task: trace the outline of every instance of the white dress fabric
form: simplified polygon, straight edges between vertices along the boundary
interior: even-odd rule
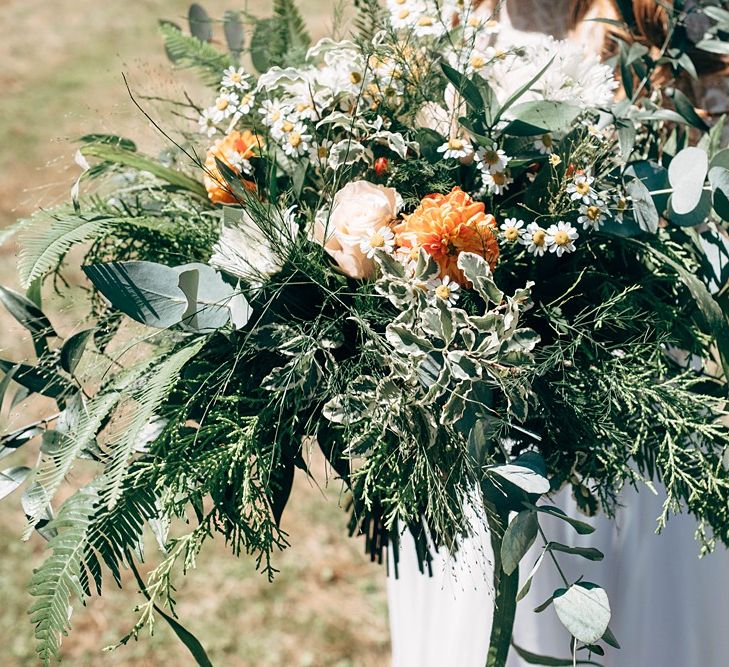
[[[621,497],[622,506],[614,522],[601,515],[588,521],[597,529],[591,536],[578,536],[569,525],[551,517],[540,518],[548,539],[572,545],[593,546],[604,552],[605,560],[597,564],[577,557],[558,554],[559,563],[571,583],[581,576],[606,588],[612,609],[611,628],[621,644],[620,651],[608,647],[605,656],[594,658],[606,667],[725,667],[729,662],[729,633],[724,629],[729,618],[729,555],[722,545],[711,555],[699,559],[699,547],[694,538],[695,520],[687,515],[672,517],[663,533],[655,535],[656,519],[661,512],[662,498],[643,488],[640,493],[627,489]],[[441,552],[433,562],[433,577],[419,573],[413,540],[407,533],[402,540],[398,579],[388,576],[393,667],[481,667],[485,664],[493,612],[492,551],[486,529],[465,542],[455,559]],[[528,594],[517,606],[514,642],[531,653],[565,659],[570,657],[568,633],[560,623],[552,606],[538,615],[533,610],[563,584],[553,564],[545,557]],[[570,495],[561,491],[552,501],[573,516],[580,516]],[[520,574],[523,580],[540,552],[536,545],[524,559]],[[525,667],[529,664],[512,652],[507,667]]]
[[[568,524],[547,516],[540,519],[548,538],[565,544],[596,547],[605,554],[605,561],[597,564],[574,556],[559,555],[559,562],[571,583],[581,576],[606,588],[612,609],[611,628],[621,644],[621,650],[607,648],[605,656],[592,658],[606,667],[727,667],[729,657],[729,552],[720,544],[715,553],[699,560],[699,544],[694,540],[695,520],[687,515],[672,517],[661,535],[655,535],[656,521],[661,512],[663,498],[644,488],[639,492],[627,488],[620,498],[621,506],[614,521],[601,516],[589,520],[597,531],[590,536],[578,536]],[[398,579],[394,578],[391,562],[388,583],[393,667],[483,667],[486,661],[493,610],[493,556],[482,510],[475,502],[471,509],[478,531],[453,558],[444,552],[434,555],[432,578],[419,572],[413,539],[407,533],[402,539]],[[531,653],[565,659],[570,658],[569,639],[552,606],[539,615],[532,611],[563,584],[553,564],[545,558],[526,598],[518,604],[514,635],[515,643]],[[565,0],[509,0],[499,14],[503,43],[528,43],[547,33],[559,38],[567,37]],[[696,92],[712,106],[727,108],[729,83],[725,80]],[[580,515],[568,491],[558,493],[552,501],[572,516]],[[602,37],[589,30],[572,33],[571,39],[596,47]],[[523,580],[540,552],[537,544],[523,561],[520,574]],[[529,664],[512,652],[507,667],[524,667]],[[482,8],[490,12],[488,1]]]

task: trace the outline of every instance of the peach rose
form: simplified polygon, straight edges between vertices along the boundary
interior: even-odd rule
[[[349,183],[336,193],[331,209],[320,213],[315,220],[312,232],[313,239],[323,246],[327,252],[335,261],[343,273],[353,278],[362,279],[371,277],[375,271],[375,263],[360,247],[362,241],[389,224],[397,217],[400,204],[400,198],[396,190],[362,180]]]

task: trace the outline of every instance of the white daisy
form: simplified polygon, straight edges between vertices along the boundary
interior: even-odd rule
[[[547,247],[547,232],[534,221],[527,226],[525,231],[521,237],[520,242],[527,247],[527,251],[537,256],[543,256]]]
[[[217,110],[213,107],[203,110],[198,120],[199,132],[206,135],[207,137],[211,137],[216,134],[218,130],[216,121],[217,113]]]
[[[309,152],[309,159],[315,166],[319,166],[322,170],[327,167],[331,148],[333,142],[327,139],[322,139],[312,145]]]
[[[560,221],[555,225],[551,225],[546,232],[546,242],[550,252],[556,253],[559,258],[565,253],[574,252],[575,248],[574,241],[580,236],[575,228],[569,223],[564,221]]]
[[[237,67],[231,66],[224,70],[223,77],[221,83],[223,87],[241,90],[247,90],[251,87],[250,78],[249,76],[243,67]]]
[[[255,96],[253,92],[248,92],[241,97],[238,107],[238,114],[245,115],[251,113],[252,110],[255,103]]]
[[[259,112],[263,117],[263,121],[264,125],[271,127],[279,123],[290,113],[291,109],[290,105],[285,104],[280,100],[275,99],[273,100],[264,100],[259,108]]]
[[[481,27],[484,34],[489,35],[495,35],[499,33],[501,28],[499,21],[493,19],[489,19],[482,23]]]
[[[293,127],[282,139],[282,144],[284,152],[291,157],[297,157],[305,154],[309,152],[312,137],[304,123],[298,122]]]
[[[450,276],[446,275],[443,279],[435,279],[428,282],[429,294],[431,302],[442,301],[450,305],[455,305],[459,297],[458,291],[460,287],[458,283],[451,280]]]
[[[376,229],[374,228],[369,229],[365,235],[360,239],[360,249],[368,258],[373,259],[376,249],[381,249],[388,253],[393,252],[395,241],[393,232],[387,225]]]
[[[398,30],[411,28],[420,15],[421,7],[413,0],[388,0],[388,7],[390,11],[390,19],[392,27]]]
[[[219,122],[231,116],[236,113],[239,102],[239,98],[234,92],[228,92],[226,93],[222,93],[216,100],[214,107],[217,121]]]
[[[420,15],[414,23],[413,30],[416,36],[421,38],[426,37],[439,37],[447,32],[446,26],[441,18],[434,12],[428,12]]]
[[[509,242],[514,242],[519,241],[523,232],[524,224],[525,224],[523,220],[514,218],[507,218],[500,227],[501,232],[500,236],[505,240]]]
[[[551,133],[546,133],[534,141],[534,148],[542,154],[548,155],[552,154],[553,150],[553,139]]]
[[[582,224],[584,231],[591,228],[597,230],[607,217],[604,208],[604,202],[598,200],[588,206],[583,204],[580,208],[580,214],[578,218],[578,223]]]
[[[584,173],[578,173],[567,187],[567,191],[572,201],[579,201],[583,204],[590,205],[597,199],[597,195],[592,186],[594,178]]]
[[[468,142],[453,136],[448,142],[441,145],[437,150],[438,152],[443,153],[444,159],[459,159],[466,158],[473,154],[474,150],[472,145]]]
[[[243,157],[243,155],[236,150],[226,151],[225,156],[226,162],[239,173],[247,174],[249,175],[253,173],[253,168],[249,160]]]
[[[476,160],[479,167],[482,171],[489,172],[504,172],[510,159],[503,149],[489,148],[480,147],[476,155]]]
[[[483,184],[486,190],[489,194],[501,195],[506,191],[513,180],[507,172],[499,171],[495,171],[493,172],[482,172],[482,178]]]

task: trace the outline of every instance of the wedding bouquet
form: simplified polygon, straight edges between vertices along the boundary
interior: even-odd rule
[[[54,414],[1,437],[0,458],[38,443],[37,466],[16,466],[0,472],[0,496],[26,484],[22,500],[28,527],[49,540],[50,555],[30,583],[39,657],[51,663],[69,626],[71,598],[84,602],[107,573],[119,584],[123,567],[131,569],[145,598],[128,640],[161,615],[202,664],[211,664],[200,643],[174,619],[173,576],[194,567],[203,543],[219,533],[236,556],[247,552],[270,578],[275,574],[275,553],[289,544],[280,524],[296,470],[308,476],[311,450],[318,446],[347,492],[350,534],[364,536],[367,552],[377,560],[409,530],[425,569],[434,548],[457,552],[460,541],[474,531],[465,508],[475,499],[486,507],[495,558],[496,611],[487,665],[505,665],[516,606],[544,559],[571,555],[599,561],[600,551],[550,541],[538,521],[544,514],[564,520],[582,535],[593,528],[548,502],[550,493],[569,484],[583,512],[612,514],[623,485],[664,485],[667,497],[659,527],[676,511],[695,515],[702,549],[729,542],[729,484],[726,410],[729,151],[721,148],[723,118],[710,129],[675,82],[693,70],[689,49],[725,54],[729,13],[715,6],[670,9],[670,37],[659,54],[636,42],[630,11],[613,28],[616,56],[605,64],[571,44],[548,38],[526,45],[504,43],[496,20],[461,0],[357,0],[352,34],[312,43],[293,0],[275,0],[270,19],[232,11],[216,22],[196,3],[189,12],[191,34],[169,21],[160,25],[169,57],[181,68],[194,68],[213,89],[204,104],[175,101],[188,120],[188,131],[174,137],[133,98],[170,142],[158,159],[142,155],[130,139],[96,133],[84,137],[76,159],[82,170],[68,204],[40,212],[11,229],[19,245],[18,275],[28,294],[2,288],[0,300],[34,338],[36,362],[1,360],[0,396],[14,388],[13,406],[37,393],[56,402]],[[570,650],[602,655],[601,641],[615,647],[607,593],[595,583],[567,580],[537,611],[552,606],[573,638]],[[89,293],[87,318],[68,334],[60,334],[41,309],[42,287],[65,290],[64,267],[78,260],[80,250]],[[59,504],[57,493],[80,458],[92,461],[98,475]],[[145,582],[137,571],[143,537],[150,528],[159,542],[161,560]],[[538,536],[545,544],[519,588],[519,563]],[[708,24],[700,44],[689,41],[685,25],[698,13]],[[658,67],[671,75],[671,85],[652,85]]]

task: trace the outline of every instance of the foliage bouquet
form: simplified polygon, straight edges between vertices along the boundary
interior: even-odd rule
[[[275,574],[275,553],[289,545],[280,524],[295,473],[310,475],[311,449],[319,447],[345,490],[350,534],[362,536],[373,560],[388,546],[396,556],[403,530],[413,534],[424,569],[434,548],[454,551],[474,529],[464,508],[474,500],[485,505],[495,557],[496,613],[486,665],[506,664],[515,608],[544,560],[568,556],[600,560],[600,551],[550,541],[538,519],[549,514],[588,534],[593,528],[548,502],[549,493],[569,484],[583,512],[612,514],[624,484],[666,487],[661,527],[673,512],[695,515],[702,550],[729,539],[725,369],[729,363],[729,331],[725,320],[729,213],[729,151],[721,149],[722,119],[711,130],[678,85],[693,73],[692,53],[725,53],[729,13],[711,4],[667,9],[669,38],[659,53],[639,42],[629,2],[614,29],[615,56],[606,64],[568,43],[546,38],[526,46],[504,43],[496,20],[466,3],[447,0],[359,0],[354,7],[354,30],[312,44],[293,0],[276,0],[269,19],[232,11],[216,22],[197,4],[189,8],[190,33],[169,21],[160,25],[169,57],[181,68],[194,68],[213,89],[205,104],[174,101],[189,121],[188,132],[173,137],[149,115],[170,143],[159,159],[140,154],[131,140],[109,135],[84,136],[76,160],[83,170],[67,205],[41,212],[13,228],[19,247],[19,274],[27,295],[3,288],[0,300],[33,335],[37,362],[1,360],[0,396],[13,390],[13,406],[37,393],[56,402],[52,415],[2,436],[0,458],[38,446],[37,465],[8,467],[0,475],[2,496],[22,485],[27,528],[47,538],[50,555],[30,583],[39,656],[47,664],[58,654],[73,597],[83,603],[107,573],[119,584],[123,567],[131,569],[146,600],[126,641],[160,616],[173,627],[200,664],[211,664],[200,643],[174,619],[173,575],[193,568],[205,541],[220,533],[234,555],[249,553],[269,578]],[[571,653],[603,654],[602,642],[615,647],[607,593],[595,583],[567,580],[537,611],[552,606],[571,635]],[[88,283],[88,319],[62,336],[41,309],[42,287],[63,288],[67,254],[78,247]],[[80,458],[91,462],[98,475],[59,503],[56,495]],[[145,582],[137,571],[147,528],[159,542],[159,563]],[[519,589],[519,562],[539,536],[543,551]],[[692,41],[685,26],[698,16],[707,26],[700,42]],[[658,67],[672,85],[652,85]]]

